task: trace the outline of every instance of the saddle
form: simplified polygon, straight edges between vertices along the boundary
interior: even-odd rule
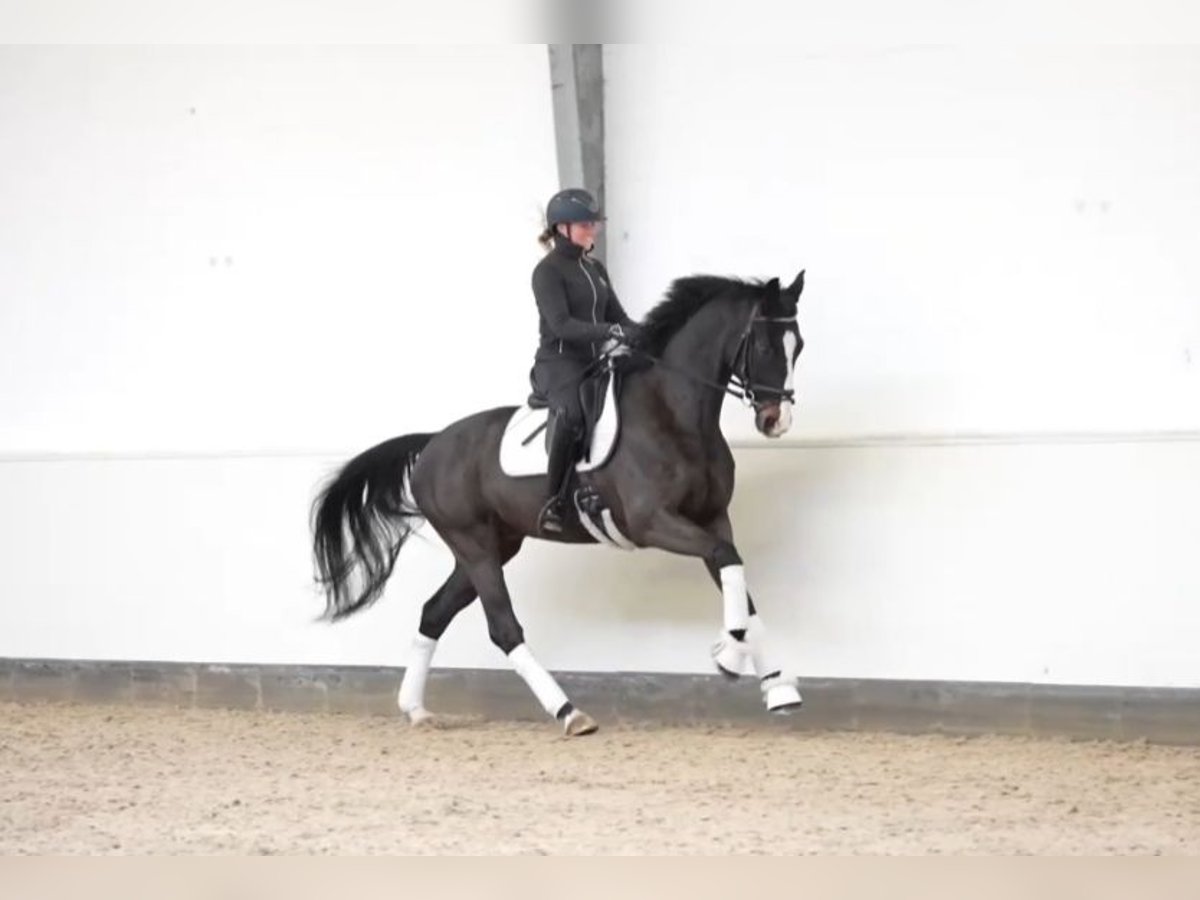
[[[584,454],[573,466],[577,473],[593,472],[606,464],[616,447],[620,431],[620,422],[618,401],[622,370],[610,362],[598,375],[585,379],[581,386],[581,400],[585,418]],[[538,476],[547,474],[550,439],[548,422],[550,418],[547,400],[535,390],[523,405],[512,413],[502,438],[499,453],[502,472],[512,477]],[[581,484],[573,490],[572,500],[578,521],[596,543],[625,551],[636,549],[636,545],[619,530],[610,508],[591,484]]]
[[[577,472],[595,471],[606,463],[616,446],[620,428],[618,398],[621,379],[620,372],[609,366],[580,383],[581,403],[584,415],[583,457],[574,464]],[[522,407],[517,408],[509,420],[500,444],[500,465],[503,472],[513,478],[547,474],[551,424],[547,399],[534,389]]]

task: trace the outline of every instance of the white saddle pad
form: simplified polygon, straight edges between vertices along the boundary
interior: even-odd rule
[[[500,465],[504,474],[515,477],[545,475],[549,466],[544,429],[549,413],[547,409],[533,409],[526,404],[516,410],[508,422],[500,446]],[[615,446],[619,430],[619,418],[614,388],[615,379],[610,378],[607,386],[602,414],[593,431],[590,455],[576,464],[576,471],[583,472],[593,471],[606,463]]]

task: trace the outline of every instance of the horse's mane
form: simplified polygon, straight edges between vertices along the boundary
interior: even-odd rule
[[[645,350],[656,355],[661,354],[670,340],[699,310],[718,298],[739,296],[749,291],[762,291],[763,282],[708,275],[698,275],[677,279],[672,282],[663,299],[647,313],[642,323],[645,330]]]

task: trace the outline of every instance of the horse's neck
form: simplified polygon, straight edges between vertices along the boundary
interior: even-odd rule
[[[731,344],[740,314],[741,304],[719,304],[714,302],[698,311],[668,343],[663,353],[663,359],[670,368],[656,370],[655,388],[664,404],[671,410],[682,428],[707,434],[720,431],[720,415],[725,393],[712,385],[725,385],[731,376],[725,349]]]

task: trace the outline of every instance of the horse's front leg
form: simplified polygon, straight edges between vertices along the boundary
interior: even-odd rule
[[[629,524],[631,536],[636,543],[699,558],[704,562],[721,588],[724,600],[724,631],[722,639],[713,649],[714,660],[719,670],[733,679],[740,675],[749,656],[746,637],[750,616],[750,603],[746,588],[742,560],[730,538],[715,534],[674,511],[661,508],[648,511],[644,518],[630,516]]]
[[[727,518],[723,526],[704,528],[674,511],[661,508],[628,518],[632,538],[639,544],[701,559],[721,589],[723,598],[723,632],[711,651],[718,671],[732,678],[738,677],[750,661],[760,677],[768,708],[775,712],[800,705],[800,697],[794,682],[785,678],[780,671],[769,669],[772,660],[766,648],[761,625],[747,591],[743,562],[735,547]]]
[[[787,712],[800,706],[802,701],[795,677],[785,673],[772,646],[766,629],[747,589],[746,602],[748,613],[748,624],[743,637],[743,646],[751,661],[756,675],[759,679],[767,709],[772,712]],[[726,511],[709,523],[708,530],[719,540],[733,543],[732,526]],[[705,559],[706,569],[725,595],[725,581],[720,571]],[[723,634],[717,645],[734,640],[734,635]],[[741,674],[740,668],[734,675]]]

